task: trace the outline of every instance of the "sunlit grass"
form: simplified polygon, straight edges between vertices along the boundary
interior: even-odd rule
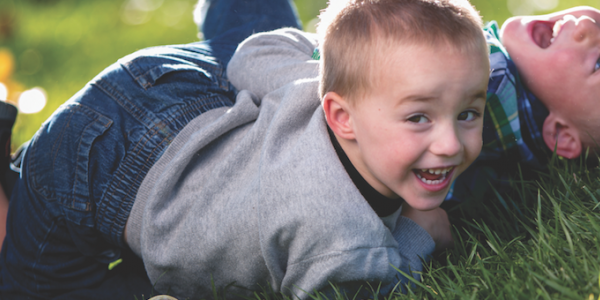
[[[514,196],[504,197],[502,202],[494,197],[480,203],[472,203],[476,208],[477,216],[454,212],[453,216],[460,215],[458,222],[464,225],[456,228],[456,248],[446,252],[442,259],[430,263],[423,282],[445,298],[456,299],[586,299],[591,295],[600,296],[599,278],[600,222],[598,198],[600,194],[600,171],[596,168],[590,169],[575,162],[556,160],[551,163],[549,172],[540,173],[534,180],[514,180]],[[416,289],[414,296],[424,297],[428,292]]]
[[[422,283],[430,289],[416,289],[406,296],[398,296],[399,299],[443,298],[448,299],[586,299],[600,296],[599,278],[600,266],[600,219],[598,198],[600,194],[600,170],[596,168],[589,169],[580,163],[555,159],[550,165],[548,172],[543,172],[528,180],[517,177],[513,182],[514,194],[502,197],[502,201],[496,196],[477,203],[469,203],[471,215],[460,208],[451,213],[454,223],[461,224],[456,229],[456,247],[429,264]]]

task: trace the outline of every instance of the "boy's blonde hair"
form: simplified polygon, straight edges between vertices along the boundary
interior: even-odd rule
[[[439,48],[439,56],[449,51],[457,51],[469,53],[484,53],[487,57],[487,47],[482,28],[481,18],[467,0],[330,0],[329,6],[320,14],[320,22],[317,28],[321,58],[321,78],[319,90],[321,98],[328,92],[333,91],[346,98],[351,102],[355,99],[364,96],[374,84],[376,80],[377,62],[394,47],[409,45],[419,45]]]

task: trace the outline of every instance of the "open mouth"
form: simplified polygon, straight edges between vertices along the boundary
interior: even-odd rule
[[[554,30],[555,26],[555,22],[545,21],[538,21],[533,24],[531,34],[533,40],[540,48],[544,49],[549,47],[552,43],[558,31]]]
[[[560,20],[554,22],[550,21],[539,21],[535,22],[532,26],[531,33],[532,38],[536,44],[540,47],[544,49],[549,47],[555,40],[561,31],[564,24],[569,21],[575,18],[571,15],[566,15]]]
[[[446,167],[448,168],[428,169],[424,169],[414,170],[415,174],[422,182],[428,185],[437,185],[443,183],[447,179],[448,175],[455,167]]]

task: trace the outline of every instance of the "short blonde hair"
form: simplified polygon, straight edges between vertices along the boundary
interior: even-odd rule
[[[321,98],[328,92],[332,91],[350,100],[366,93],[373,84],[373,75],[377,67],[374,61],[382,54],[382,50],[401,45],[422,45],[440,48],[440,55],[449,50],[441,47],[451,46],[450,50],[457,50],[462,52],[483,51],[488,54],[480,15],[467,0],[330,0],[329,6],[320,14],[320,22],[317,28],[322,63],[320,72],[321,78],[319,90]]]

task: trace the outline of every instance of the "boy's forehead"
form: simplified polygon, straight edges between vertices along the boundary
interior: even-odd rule
[[[372,79],[372,89],[383,89],[392,87],[408,94],[404,97],[407,101],[426,102],[432,100],[447,89],[449,84],[456,86],[468,87],[472,90],[469,95],[475,98],[483,96],[485,99],[485,91],[487,84],[489,72],[489,59],[486,51],[469,52],[451,51],[448,47],[442,48],[425,45],[415,44],[411,45],[401,45],[385,50],[378,55],[374,55],[373,68],[371,73],[375,75]],[[445,76],[447,74],[458,74],[467,80],[461,82],[457,77]]]
[[[427,68],[427,63],[437,58],[443,58],[447,57],[462,58],[470,62],[470,67],[478,67],[485,68],[488,72],[490,67],[488,49],[487,44],[483,44],[481,47],[473,48],[460,47],[449,41],[444,41],[433,44],[422,42],[414,42],[400,41],[402,42],[389,43],[387,48],[385,45],[381,46],[374,45],[371,57],[375,65],[384,66],[388,66],[392,63],[396,62],[405,65],[411,65],[417,68]],[[443,64],[434,66],[436,69],[452,62],[442,59],[439,63]],[[420,64],[414,64],[415,60],[419,60]],[[414,53],[418,53],[417,57]]]
[[[482,36],[476,38],[480,41],[475,41],[475,37],[470,45],[465,45],[465,43],[459,43],[454,40],[452,36],[442,37],[434,40],[432,39],[420,39],[415,37],[409,38],[388,38],[386,39],[382,38],[374,40],[370,47],[373,51],[383,55],[396,55],[389,52],[402,52],[403,49],[410,50],[417,48],[434,50],[432,55],[440,55],[460,53],[468,56],[471,55],[476,56],[478,55],[487,57],[489,53],[489,49],[482,31]]]

